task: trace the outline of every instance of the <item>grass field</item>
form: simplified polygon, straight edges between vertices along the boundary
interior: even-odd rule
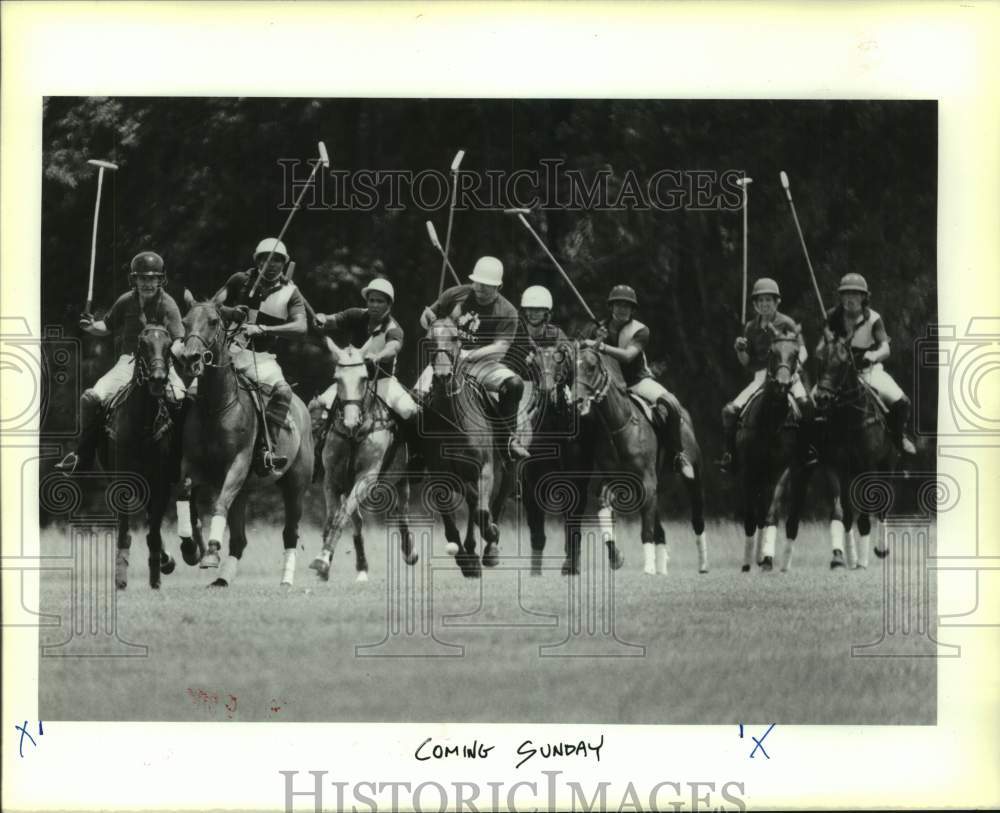
[[[557,524],[550,524],[549,549],[555,569],[535,578],[511,570],[485,571],[483,581],[463,579],[453,563],[436,561],[433,576],[433,630],[438,640],[465,647],[460,657],[356,657],[355,647],[386,638],[387,572],[384,535],[378,525],[367,534],[371,581],[356,584],[350,535],[340,541],[330,582],[322,583],[306,567],[320,543],[316,527],[304,528],[295,587],[280,588],[281,529],[254,526],[236,584],[225,591],[205,589],[215,572],[185,566],[171,525],[164,536],[179,565],[158,592],[148,589],[145,536],[134,534],[129,588],[117,595],[119,636],[149,647],[148,658],[40,658],[40,716],[47,720],[272,721],[447,721],[686,724],[751,722],[853,724],[934,724],[936,717],[936,666],[934,658],[851,658],[851,645],[876,641],[882,628],[882,561],[873,557],[868,570],[830,572],[826,527],[811,524],[802,528],[791,573],[741,573],[742,530],[732,522],[709,524],[711,573],[699,575],[689,526],[669,524],[670,576],[653,577],[642,574],[642,554],[633,525],[618,529],[627,562],[614,580],[614,622],[618,640],[645,646],[643,657],[540,657],[539,647],[567,639],[570,580],[557,572],[562,544]],[[42,577],[42,612],[68,612],[70,576],[56,572]],[[43,554],[57,554],[68,548],[66,533],[54,527],[43,531]],[[509,527],[503,528],[501,555],[518,550]],[[58,643],[67,633],[42,629],[42,643]]]

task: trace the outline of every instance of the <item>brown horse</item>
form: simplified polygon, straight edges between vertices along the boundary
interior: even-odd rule
[[[178,498],[178,530],[182,540],[182,553],[187,563],[221,568],[212,586],[229,586],[235,577],[238,563],[247,543],[245,527],[247,494],[246,486],[260,424],[256,395],[249,384],[238,376],[231,362],[226,321],[239,321],[238,310],[208,302],[196,303],[184,318],[186,332],[183,355],[186,373],[198,379],[197,400],[190,410],[184,428],[180,494]],[[282,584],[289,585],[293,583],[299,521],[302,514],[303,498],[310,483],[313,464],[313,443],[309,415],[302,401],[294,395],[289,413],[291,424],[274,441],[289,460],[284,469],[273,472],[263,479],[277,484],[283,498],[285,513],[283,536],[285,555]],[[197,502],[203,490],[210,501],[212,518],[206,554],[198,531]],[[220,550],[227,521],[230,531],[229,556],[221,561]]]
[[[672,453],[659,445],[657,432],[627,391],[617,363],[604,357],[587,345],[579,344],[574,347],[575,357],[574,399],[582,417],[593,413],[597,419],[597,427],[587,445],[597,451],[596,472],[609,472],[620,466],[631,484],[628,489],[639,489],[628,498],[639,512],[641,521],[641,539],[644,546],[644,573],[666,575],[668,558],[665,533],[660,518],[658,506],[659,491],[673,474]],[[673,406],[680,413],[682,445],[694,469],[694,478],[680,478],[689,495],[692,527],[695,533],[700,573],[708,573],[707,541],[705,535],[701,453],[688,412],[676,400]],[[596,494],[600,509],[598,513],[602,526],[611,527],[611,506],[608,496],[591,487],[590,498],[592,505]]]
[[[337,396],[322,451],[325,475],[326,518],[323,531],[323,548],[310,565],[324,579],[328,579],[333,555],[340,535],[350,517],[354,527],[356,582],[368,581],[368,565],[364,546],[361,507],[384,496],[393,497],[395,515],[400,524],[401,547],[404,560],[409,566],[415,564],[418,558],[405,518],[405,510],[409,501],[409,489],[401,444],[394,444],[395,422],[390,409],[378,396],[360,352],[352,346],[342,349],[326,339],[337,365],[334,379],[337,386]],[[310,406],[310,411],[322,407],[317,398]],[[380,494],[375,491],[381,487],[396,491]]]
[[[500,423],[495,408],[487,392],[462,369],[461,338],[454,322],[446,317],[433,322],[427,331],[432,355],[432,375],[430,392],[424,404],[421,419],[421,445],[426,468],[432,478],[437,474],[443,475],[430,483],[432,493],[439,497],[434,503],[444,522],[448,553],[456,557],[456,561],[465,576],[477,579],[481,574],[481,566],[492,567],[499,563],[499,529],[494,520],[493,508],[506,498],[503,486],[495,491],[495,486],[512,482],[506,473],[502,452],[495,448],[494,431]],[[463,543],[455,521],[454,496],[465,500],[468,511],[466,536]],[[475,529],[477,525],[486,543],[481,563],[476,551]]]
[[[859,365],[846,341],[840,337],[828,340],[817,356],[819,364],[815,397],[817,412],[825,429],[820,445],[820,459],[834,470],[839,481],[844,521],[840,528],[832,529],[831,545],[833,549],[831,568],[845,567],[842,547],[844,530],[850,533],[855,516],[851,485],[858,476],[875,473],[893,474],[898,464],[899,453],[886,420],[885,412],[876,394],[862,380],[859,374]],[[858,557],[858,563],[867,564],[867,548],[871,531],[871,515],[862,510],[857,512],[857,526],[861,536]],[[888,555],[888,550],[876,547],[875,552],[881,559]],[[891,490],[891,478],[887,478],[884,487]]]
[[[175,481],[180,432],[167,410],[165,391],[171,359],[171,337],[165,327],[149,323],[138,336],[132,380],[128,386],[110,405],[106,431],[97,447],[98,458],[105,472],[130,472],[142,476],[150,486],[146,507],[149,578],[150,587],[157,589],[161,586],[161,574],[171,574],[175,568],[175,561],[163,549],[161,526],[169,499],[171,484]],[[115,576],[117,589],[126,589],[131,540],[129,512],[118,513],[118,532]]]
[[[743,572],[749,572],[755,554],[758,531],[762,538],[760,548],[760,565],[763,570],[772,570],[774,565],[777,523],[782,493],[778,486],[785,471],[795,466],[797,427],[794,414],[790,407],[790,390],[797,374],[799,345],[797,337],[773,333],[771,340],[764,384],[749,400],[739,416],[736,435],[736,464],[740,472],[743,497],[743,519],[745,538]],[[785,524],[789,541],[782,570],[788,569],[792,541],[797,533],[798,517]],[[800,502],[792,500],[797,511]]]

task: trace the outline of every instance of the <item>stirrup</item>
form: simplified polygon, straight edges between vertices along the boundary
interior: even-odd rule
[[[684,451],[678,451],[674,457],[673,464],[676,472],[681,474],[686,479],[693,480],[695,475],[693,466],[688,457]]]
[[[277,454],[266,448],[260,456],[260,462],[261,468],[264,472],[269,473],[282,468],[289,462],[286,456]]]
[[[68,475],[75,473],[76,469],[79,464],[79,455],[75,452],[69,452],[64,458],[54,465],[54,469]]]
[[[512,460],[525,459],[530,457],[530,453],[516,438],[512,437],[508,439],[507,446],[507,455]]]
[[[720,470],[724,473],[729,473],[733,470],[734,464],[734,458],[733,454],[727,451],[723,455],[720,459],[716,462]]]
[[[915,455],[917,452],[915,445],[911,439],[904,435],[900,442],[900,447],[903,454],[908,455]]]

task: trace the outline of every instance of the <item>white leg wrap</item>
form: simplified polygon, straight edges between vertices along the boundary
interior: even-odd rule
[[[698,552],[699,572],[704,573],[708,572],[708,561],[707,540],[704,532],[696,536],[696,543]]]
[[[614,529],[613,514],[610,507],[603,507],[598,512],[598,522],[601,532],[601,541],[606,542],[614,538]]]
[[[644,573],[648,575],[655,575],[656,571],[655,563],[656,555],[654,550],[657,546],[653,543],[643,543],[644,561]]]
[[[221,546],[226,526],[226,517],[223,515],[214,515],[211,522],[209,540],[219,543]]]
[[[845,542],[846,546],[845,554],[847,567],[853,569],[857,567],[857,554],[855,532],[853,528],[846,534]]]
[[[755,558],[756,538],[756,534],[745,538],[744,555],[744,565],[749,565],[753,564]]]
[[[230,555],[225,558],[222,563],[219,570],[218,577],[231,585],[234,581],[237,573],[238,561],[234,556]]]
[[[781,572],[787,572],[790,568],[792,558],[793,546],[793,540],[786,538],[785,541],[783,561],[781,567]]]
[[[283,576],[282,574],[281,585],[292,585],[294,581],[296,558],[296,549],[286,549],[284,553]]]
[[[190,502],[186,500],[179,500],[176,502],[177,518],[177,531],[179,536],[185,538],[190,538],[193,532],[192,530],[190,506]]]
[[[857,565],[862,568],[867,568],[869,563],[870,541],[870,534],[860,535],[858,546],[857,555]]]
[[[843,522],[839,520],[831,520],[830,527],[831,549],[843,551],[845,530]]]
[[[761,551],[761,558],[769,556],[773,558],[775,554],[777,527],[773,525],[767,526],[763,529],[763,539]]]
[[[656,572],[660,575],[668,575],[668,562],[669,558],[666,544],[660,545],[655,545],[654,543],[656,564]]]

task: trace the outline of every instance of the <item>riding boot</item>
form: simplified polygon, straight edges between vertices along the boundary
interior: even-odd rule
[[[908,397],[904,396],[889,408],[890,424],[896,444],[905,455],[912,455],[916,453],[916,448],[910,435],[911,402]]]
[[[68,453],[54,468],[66,474],[71,474],[79,469],[87,471],[93,468],[96,449],[102,431],[103,409],[100,397],[93,389],[88,389],[81,396],[80,407],[81,434],[76,451]]]
[[[260,450],[257,461],[257,474],[267,474],[273,471],[283,469],[288,463],[288,457],[276,453],[276,445],[279,434],[285,427],[293,393],[290,387],[283,382],[274,388],[265,410],[265,419],[267,426],[265,442],[260,445]]]
[[[312,482],[318,482],[324,478],[323,452],[330,425],[330,410],[323,408],[315,414],[311,414],[312,424],[312,432],[314,440],[314,460]]]
[[[423,441],[419,431],[419,411],[406,419],[398,418],[398,431],[400,439],[405,443],[408,453],[408,469],[412,471],[421,471],[425,465],[423,453]]]
[[[521,379],[515,376],[506,380],[501,386],[499,393],[499,409],[500,417],[503,423],[503,433],[504,447],[511,459],[523,459],[530,456],[529,451],[522,445],[517,436],[517,416],[519,404],[523,393],[523,383]]]
[[[686,479],[694,479],[694,471],[690,461],[683,449],[681,426],[681,415],[666,399],[660,398],[655,406],[661,417],[663,432],[661,441],[669,451],[674,452],[673,461],[674,469]]]
[[[718,462],[720,469],[723,473],[729,473],[733,468],[735,457],[736,438],[739,413],[739,409],[732,404],[727,404],[722,411],[722,420],[724,436],[725,450],[723,456]]]
[[[801,415],[796,437],[796,458],[800,466],[804,468],[816,465],[820,461],[815,440],[816,435],[813,418],[813,408],[811,402],[807,399],[795,399]]]

